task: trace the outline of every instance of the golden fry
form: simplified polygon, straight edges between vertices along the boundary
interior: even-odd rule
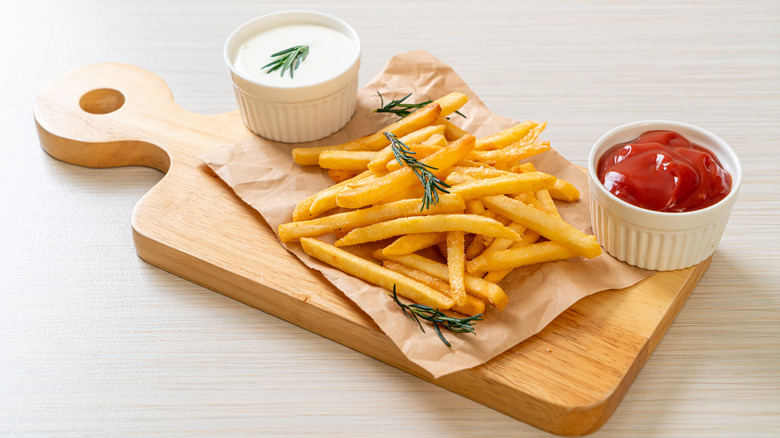
[[[335,246],[346,246],[381,240],[401,235],[419,233],[458,231],[516,240],[520,240],[520,236],[497,221],[483,216],[460,214],[438,214],[440,215],[408,217],[400,218],[377,223],[353,230],[343,237],[335,242]]]
[[[466,200],[475,199],[491,196],[539,190],[552,187],[556,179],[554,176],[538,172],[521,174],[511,174],[493,178],[472,181],[452,186],[449,192],[454,194],[458,194]]]
[[[332,169],[329,169],[328,174],[332,181],[336,183],[342,182],[350,179],[356,176],[361,173],[359,170]]]
[[[313,237],[335,232],[344,232],[368,225],[402,217],[426,215],[435,215],[458,212],[463,210],[465,206],[464,202],[458,195],[442,195],[438,203],[427,209],[421,209],[422,201],[418,199],[404,200],[378,206],[335,214],[315,219],[281,224],[278,228],[279,239],[285,242],[293,241],[303,237]]]
[[[517,267],[540,263],[566,259],[575,257],[578,255],[566,247],[554,241],[546,241],[513,249],[509,249],[484,253],[478,257],[472,260],[467,262],[467,270],[470,274],[475,275],[490,271],[512,269]]]
[[[477,139],[477,143],[475,150],[479,151],[484,150],[491,150],[500,149],[509,145],[522,141],[533,127],[537,126],[536,122],[525,121],[498,133],[485,137]]]
[[[455,303],[461,306],[466,304],[466,294],[464,281],[465,269],[465,254],[464,241],[465,233],[461,231],[451,231],[446,234],[448,277],[450,287]]]
[[[526,144],[522,143],[508,146],[502,149],[486,151],[474,151],[467,155],[467,159],[490,163],[512,163],[532,156],[537,155],[550,149],[549,141]]]
[[[580,196],[579,192],[575,186],[569,182],[563,180],[557,179],[553,187],[548,189],[551,196],[555,199],[561,200],[565,201],[570,202],[578,200]]]
[[[448,116],[457,111],[464,105],[468,102],[468,98],[465,94],[457,92],[452,92],[434,101],[434,102],[440,105],[441,109],[441,113],[440,115],[442,118]]]
[[[446,241],[447,232],[432,232],[430,233],[407,234],[398,238],[392,243],[383,249],[383,254],[388,255],[405,255],[414,253],[421,250],[438,244],[438,243]]]
[[[558,211],[553,199],[548,190],[537,190],[536,193],[536,197],[542,209],[557,218],[562,219]]]
[[[327,150],[320,153],[319,158],[319,167],[326,169],[355,170],[362,171],[366,170],[369,162],[377,153],[372,151],[354,151],[332,150]]]

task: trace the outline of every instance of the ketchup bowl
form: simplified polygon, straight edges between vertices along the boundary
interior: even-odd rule
[[[588,157],[588,179],[590,191],[590,213],[594,234],[604,249],[615,258],[640,268],[662,271],[680,269],[695,265],[712,255],[722,236],[738,194],[742,179],[742,168],[736,153],[725,141],[707,130],[682,122],[652,120],[629,123],[610,130],[595,142]],[[708,172],[701,177],[691,176],[693,166],[681,165],[687,173],[682,177],[672,161],[662,149],[655,160],[652,149],[645,156],[645,162],[639,162],[636,175],[617,173],[619,183],[639,184],[632,188],[637,196],[633,197],[615,188],[614,179],[608,183],[610,190],[604,185],[605,167],[600,161],[613,147],[637,141],[647,133],[654,135],[656,131],[672,131],[694,144],[692,150],[710,154],[715,158],[706,157]],[[704,200],[698,207],[668,211],[657,211],[647,206],[659,204],[640,202],[644,198],[655,200],[661,195],[661,204],[665,204],[665,196],[672,191],[668,184],[682,184],[683,178],[692,195]],[[727,194],[709,195],[707,189],[718,184],[708,179],[713,168],[720,171],[720,177],[730,183]],[[640,143],[626,147],[625,157],[645,146]],[[708,205],[706,196],[714,197]],[[691,184],[704,186],[691,189]],[[678,137],[670,135],[666,136],[681,141]],[[655,191],[659,191],[659,196],[653,197]],[[666,176],[667,171],[676,172]],[[626,158],[620,157],[616,162]]]

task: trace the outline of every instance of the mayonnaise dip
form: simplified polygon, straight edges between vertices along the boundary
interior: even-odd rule
[[[279,87],[297,87],[315,84],[335,77],[350,67],[355,60],[357,49],[346,35],[331,27],[315,24],[287,24],[261,32],[251,37],[241,45],[233,60],[233,64],[240,74],[260,84]],[[298,45],[309,45],[309,52],[306,58],[294,72],[292,79],[288,70],[283,76],[280,75],[281,69],[269,74],[263,67],[273,60],[272,54]]]

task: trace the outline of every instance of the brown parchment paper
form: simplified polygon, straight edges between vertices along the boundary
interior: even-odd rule
[[[532,266],[517,269],[500,283],[510,298],[504,312],[488,309],[483,320],[476,324],[476,335],[444,333],[452,347],[447,348],[428,325],[424,334],[417,325],[405,316],[384,290],[336,270],[306,255],[297,243],[283,245],[310,268],[321,271],[325,277],[368,314],[410,360],[429,372],[435,378],[481,364],[540,331],[557,316],[581,298],[600,291],[628,287],[651,274],[620,262],[605,253],[592,260],[575,259]],[[323,140],[306,144],[313,146],[341,143],[376,131],[396,120],[395,116],[371,112],[379,106],[378,90],[386,99],[402,97],[412,91],[411,102],[438,98],[454,90],[466,94],[470,100],[460,111],[468,118],[454,117],[450,120],[479,137],[489,135],[514,125],[517,121],[491,113],[452,69],[425,51],[413,51],[393,57],[380,73],[359,91],[355,114],[345,128]],[[213,171],[229,185],[240,198],[258,211],[276,232],[280,224],[291,220],[292,211],[298,201],[332,184],[326,173],[315,166],[299,166],[292,161],[291,149],[297,145],[283,144],[253,136],[233,145],[220,149],[201,157]],[[586,173],[551,149],[532,160],[538,169],[572,182],[581,192],[581,201],[558,204],[561,216],[579,229],[590,232]],[[334,236],[323,236],[322,240],[333,243]]]

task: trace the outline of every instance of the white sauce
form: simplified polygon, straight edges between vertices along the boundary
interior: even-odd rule
[[[356,48],[346,35],[330,27],[312,24],[291,24],[268,30],[258,34],[247,40],[240,48],[233,61],[236,68],[241,74],[259,83],[272,86],[293,87],[309,85],[333,78],[348,68],[355,59]],[[290,78],[289,70],[285,72],[284,77],[280,76],[280,69],[268,74],[268,69],[261,68],[273,60],[271,54],[299,45],[308,45],[310,49],[307,57],[293,73],[294,77]]]

